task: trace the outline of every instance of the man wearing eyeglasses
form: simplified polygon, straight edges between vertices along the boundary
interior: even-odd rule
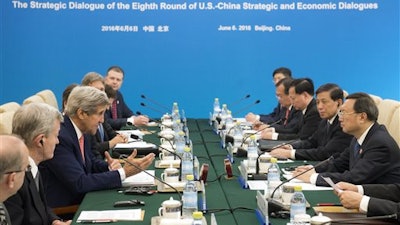
[[[12,128],[12,132],[22,138],[28,148],[29,154],[29,169],[25,174],[25,178],[22,186],[15,195],[9,198],[5,203],[10,215],[11,219],[13,225],[69,225],[72,221],[62,222],[59,217],[54,214],[52,210],[48,205],[45,197],[44,182],[38,171],[38,165],[42,162],[47,160],[53,158],[55,146],[58,144],[58,135],[60,128],[60,124],[63,120],[61,113],[55,108],[49,105],[42,103],[33,103],[23,106],[16,111],[13,118]]]
[[[346,97],[346,102],[340,107],[339,118],[340,124],[344,132],[354,136],[349,146],[341,153],[339,157],[307,172],[298,178],[304,181],[319,185],[326,186],[327,184],[322,177],[330,177],[334,183],[342,181],[358,185],[363,184],[385,184],[398,183],[400,180],[400,151],[399,147],[395,141],[390,135],[384,125],[377,124],[378,110],[372,98],[367,93],[355,93]],[[294,176],[309,168],[308,166],[297,167]]]
[[[29,164],[28,159],[28,152],[27,148],[24,143],[21,139],[15,136],[9,135],[0,135],[0,202],[0,224],[5,225],[11,225],[11,219],[7,209],[6,208],[3,203],[5,201],[11,196],[15,194],[22,185],[24,181],[25,171]]]

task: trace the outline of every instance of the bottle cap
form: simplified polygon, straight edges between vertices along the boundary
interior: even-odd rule
[[[250,136],[251,141],[252,140],[255,140],[256,138],[256,136],[254,134]]]
[[[297,192],[301,192],[302,190],[302,186],[298,185],[294,186],[294,191]]]
[[[185,152],[190,152],[191,150],[189,146],[185,146],[184,149]]]
[[[193,174],[188,174],[187,176],[186,174],[186,179],[189,181],[193,181],[194,179],[194,178]]]
[[[192,213],[193,220],[194,219],[202,219],[203,215],[204,214],[200,211],[196,211]]]
[[[277,163],[277,158],[272,157],[270,160],[271,163]]]

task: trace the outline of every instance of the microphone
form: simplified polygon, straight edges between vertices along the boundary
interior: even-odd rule
[[[229,103],[230,107],[232,107],[236,105],[244,100],[249,98],[250,96],[250,94],[247,94],[247,95],[240,99],[230,104]]]
[[[161,104],[154,100],[149,98],[142,94],[141,97],[141,98],[146,99],[154,104],[155,104],[167,110],[167,111],[171,110],[169,108]]]
[[[160,110],[154,108],[146,105],[145,103],[141,102],[140,105],[144,107],[146,107],[152,110],[153,111],[163,114],[165,113]]]
[[[232,116],[234,113],[235,115],[244,111],[255,105],[259,104],[261,102],[260,100],[256,100],[255,102],[244,107],[238,110],[233,113],[232,112]]]
[[[160,148],[172,154],[176,157],[179,158],[180,162],[179,171],[180,175],[179,177],[179,181],[182,181],[182,157],[175,152],[165,148],[161,146],[157,146]]]
[[[344,219],[332,220],[321,223],[320,224],[320,225],[331,224],[341,224],[353,221],[358,221],[360,225],[364,220],[375,220],[392,219],[397,219],[397,214],[395,213],[393,214],[378,216],[374,216],[362,218],[359,217],[355,218]]]
[[[246,157],[247,155],[247,149],[246,151],[243,147],[244,144],[248,139],[251,135],[250,135],[249,135],[243,139],[241,143],[240,147],[239,147],[236,155],[239,157]],[[282,118],[272,123],[268,126],[257,131],[253,134],[252,135],[254,135],[258,134],[265,130],[269,128],[273,125],[283,122],[287,119],[286,118]],[[281,147],[280,145],[279,147]],[[239,155],[238,153],[239,151]]]
[[[268,151],[272,151],[273,150],[281,147],[285,145],[289,145],[294,143],[295,142],[299,140],[292,140],[290,141],[286,142],[288,143],[283,143],[275,146],[268,150]],[[262,151],[262,150],[260,151],[264,153],[262,153],[257,157],[256,166],[256,175],[260,173],[260,161],[259,163],[260,156],[261,156],[267,151]]]
[[[145,170],[144,170],[135,164],[127,160],[127,155],[116,153],[115,156],[132,166],[141,171],[152,177],[162,183],[166,185],[172,189],[178,194],[180,201],[182,201],[182,196],[180,192],[174,187],[166,182],[165,182],[159,178],[149,173]]]
[[[277,186],[273,191],[268,199],[268,209],[269,213],[274,212],[280,211],[285,208],[284,207],[282,203],[274,199],[273,198],[275,193],[283,184],[287,183],[296,178],[306,173],[311,170],[320,166],[328,162],[334,158],[335,157],[331,156],[330,157],[318,163],[314,166],[308,169],[289,179],[284,181]]]
[[[153,122],[158,123],[161,121],[150,118],[146,115],[142,114],[140,111],[136,111],[136,115],[140,116],[141,115],[145,116],[149,118],[149,122]]]

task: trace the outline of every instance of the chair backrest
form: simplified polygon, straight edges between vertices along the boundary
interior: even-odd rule
[[[6,103],[0,106],[0,113],[6,112],[9,111],[16,111],[20,106],[21,105],[16,102],[9,102],[7,103]]]
[[[12,120],[15,113],[15,111],[6,111],[8,112],[0,113],[0,134],[11,134],[12,132]]]
[[[378,106],[383,99],[380,97],[376,95],[370,94],[369,93],[370,96],[374,101],[377,106]]]
[[[27,98],[23,101],[23,105],[33,103],[45,103],[42,97],[41,97],[37,95],[33,95]]]
[[[387,126],[387,128],[392,137],[396,140],[397,143],[400,147],[400,107],[394,111],[394,112],[391,120]]]
[[[393,117],[394,113],[396,109],[400,108],[400,102],[390,99],[385,99],[381,101],[377,107],[378,107],[379,113],[378,119],[378,123],[383,124],[387,127],[391,121]]]
[[[58,110],[59,109],[58,106],[57,100],[55,95],[52,90],[47,89],[42,91],[41,91],[35,94],[41,97],[44,101],[46,103],[54,107]]]

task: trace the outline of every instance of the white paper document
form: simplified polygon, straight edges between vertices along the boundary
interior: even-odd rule
[[[313,184],[301,182],[303,181],[296,179],[293,180],[288,183],[295,183],[301,186],[303,191],[309,191],[328,190],[332,190],[332,187],[325,187],[317,186]],[[247,183],[249,187],[250,190],[264,190],[268,189],[268,182],[265,180],[248,180]],[[283,176],[287,179],[289,179],[293,176],[285,174]]]
[[[155,182],[154,177],[151,176],[142,171],[143,172],[138,173],[138,174],[128,177],[122,182],[122,186],[124,187],[135,186],[143,186],[148,185],[146,186],[155,185]],[[153,170],[147,170],[145,171],[154,176],[155,175],[155,171]]]
[[[140,148],[156,148],[156,145],[154,144],[141,141],[134,141],[136,142],[124,143],[118,143],[115,147],[116,149],[129,148],[127,149]]]
[[[142,211],[142,209],[130,209],[126,210],[113,210],[91,211],[82,211],[79,216],[77,220],[77,223],[91,223],[89,222],[95,223],[106,222],[127,221],[138,221],[143,220]]]

